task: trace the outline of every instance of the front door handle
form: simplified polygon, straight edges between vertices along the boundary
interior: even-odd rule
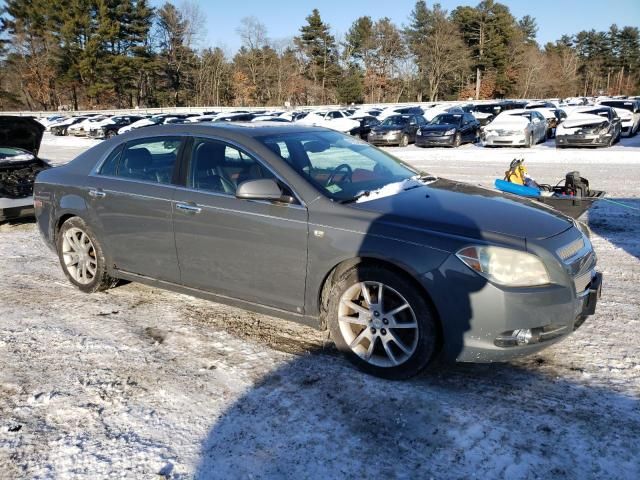
[[[188,213],[197,214],[201,212],[202,208],[193,205],[181,203],[179,203],[175,205],[177,209],[184,211]]]
[[[102,190],[90,189],[88,193],[89,195],[90,196],[96,198],[104,198],[106,195],[107,194],[103,191]]]

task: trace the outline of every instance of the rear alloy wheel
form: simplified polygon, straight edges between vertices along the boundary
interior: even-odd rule
[[[390,379],[402,379],[418,374],[432,359],[436,351],[437,339],[437,330],[433,314],[421,295],[412,284],[403,277],[393,272],[372,267],[358,267],[347,272],[332,288],[329,304],[329,327],[331,335],[339,350],[346,354],[347,358],[367,373]]]
[[[454,138],[453,147],[457,148],[458,147],[461,145],[461,135],[458,131],[458,133],[456,133]]]
[[[402,147],[406,147],[409,143],[409,139],[408,135],[404,134],[401,137],[399,146],[400,145]]]
[[[89,293],[107,289],[115,285],[116,281],[106,273],[106,263],[101,246],[85,222],[78,217],[72,217],[63,224],[58,235],[57,244],[57,249],[62,269],[71,283],[84,292]]]

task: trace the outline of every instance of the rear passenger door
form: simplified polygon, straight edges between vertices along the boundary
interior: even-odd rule
[[[183,141],[180,137],[167,136],[133,140],[122,145],[112,152],[91,179],[93,185],[88,192],[88,199],[100,228],[99,236],[103,241],[111,264],[120,270],[153,278],[178,283],[180,278],[174,241],[172,219],[172,200],[175,190],[172,180],[178,157],[181,153]]]
[[[190,159],[184,187],[177,190],[174,202],[174,223],[175,239],[183,285],[255,303],[262,304],[296,313],[303,313],[306,274],[308,225],[306,208],[299,203],[287,204],[235,198],[236,189],[243,181],[276,177],[266,166],[251,155],[237,147],[221,140],[195,138],[188,148]],[[277,180],[286,193],[288,187]]]

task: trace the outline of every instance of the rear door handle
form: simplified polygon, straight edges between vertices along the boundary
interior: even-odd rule
[[[106,195],[107,194],[103,191],[102,190],[90,189],[88,193],[89,195],[90,196],[96,198],[104,198]]]
[[[181,203],[179,203],[175,205],[177,209],[190,213],[197,214],[201,212],[202,208],[193,205]]]

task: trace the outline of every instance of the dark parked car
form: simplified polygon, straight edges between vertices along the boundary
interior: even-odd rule
[[[368,142],[374,145],[393,145],[406,146],[410,143],[415,142],[417,130],[427,123],[422,115],[400,114],[402,115],[392,115],[386,118],[378,125],[372,128],[367,138]]]
[[[11,116],[0,116],[0,221],[8,220],[33,215],[34,211],[33,202],[33,194],[34,180],[37,174],[51,167],[37,156],[45,127],[38,122],[31,118]]]
[[[364,140],[366,140],[373,127],[377,127],[381,123],[376,117],[368,115],[363,117],[351,118],[360,122],[360,125],[349,132],[350,135],[358,137]]]
[[[457,147],[464,143],[471,142],[475,142],[479,139],[480,125],[478,121],[469,113],[445,113],[436,116],[427,124],[418,129],[415,144],[420,147],[431,146],[446,146]]]
[[[106,123],[95,128],[89,129],[88,136],[92,138],[110,138],[118,134],[118,130],[123,127],[131,124],[146,117],[140,116],[127,115],[123,116],[114,116]]]
[[[34,198],[39,228],[49,246],[58,254],[63,271],[71,283],[86,293],[113,287],[118,279],[137,281],[328,329],[338,348],[363,370],[386,377],[402,378],[415,374],[437,357],[461,361],[490,362],[531,354],[567,336],[595,310],[601,276],[595,271],[596,257],[587,236],[570,219],[542,205],[475,186],[435,178],[413,168],[365,142],[331,130],[295,125],[191,124],[151,127],[104,141],[66,165],[43,172],[37,178]]]

